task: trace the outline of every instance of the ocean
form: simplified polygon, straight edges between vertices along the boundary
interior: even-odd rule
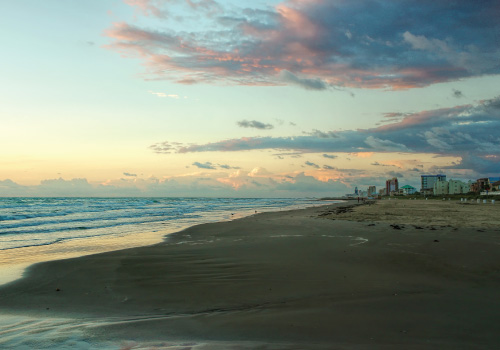
[[[230,220],[260,212],[302,208],[325,204],[314,199],[288,198],[137,198],[0,198],[0,284],[7,283],[20,277],[26,267],[37,262],[80,256],[114,250],[143,246],[161,242],[167,234],[178,231],[197,224]]]
[[[256,212],[282,210],[319,205],[318,200],[298,199],[217,198],[0,198],[0,251],[20,248],[53,245],[70,241],[101,237],[120,237],[145,232],[171,231],[202,223],[221,221],[252,214]]]

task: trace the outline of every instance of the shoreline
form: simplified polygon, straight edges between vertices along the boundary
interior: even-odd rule
[[[74,238],[61,242],[51,244],[20,247],[4,250],[0,250],[0,287],[7,284],[15,281],[21,278],[26,270],[32,265],[39,263],[57,260],[67,259],[125,249],[152,245],[163,242],[168,235],[182,231],[190,227],[210,222],[207,218],[206,221],[190,223],[172,222],[168,222],[168,226],[159,230],[145,230],[123,235],[105,235],[94,237]],[[254,210],[246,209],[232,213],[228,210],[226,214],[218,218],[216,222],[222,222],[234,220],[248,216],[255,215]],[[323,203],[319,201],[315,206],[327,205],[329,202]],[[270,212],[282,210],[273,207]]]
[[[438,227],[434,230],[426,228],[418,229],[410,225],[395,230],[390,223],[341,219],[342,213],[328,213],[341,208],[350,208],[357,203],[352,202],[281,212],[262,213],[231,221],[198,225],[169,235],[164,242],[155,245],[33,265],[25,278],[0,288],[0,311],[6,313],[46,318],[67,317],[81,321],[84,334],[94,341],[131,341],[152,348],[161,341],[205,343],[221,342],[231,348],[232,344],[247,344],[249,349],[257,348],[257,344],[274,344],[280,349],[292,349],[297,344],[306,349],[337,347],[341,349],[401,348],[418,349],[495,348],[500,344],[495,325],[500,309],[497,293],[500,285],[500,267],[497,257],[499,230],[485,228],[480,232],[473,228]],[[361,211],[373,206],[356,206],[354,212]]]

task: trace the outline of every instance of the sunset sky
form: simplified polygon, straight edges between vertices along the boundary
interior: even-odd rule
[[[340,195],[373,185],[382,188],[387,178],[397,176],[400,184],[420,187],[420,174],[446,173],[449,178],[467,180],[500,175],[500,1],[354,0],[283,0],[279,1],[179,0],[20,0],[0,2],[1,23],[0,88],[0,196],[176,196],[291,197]]]

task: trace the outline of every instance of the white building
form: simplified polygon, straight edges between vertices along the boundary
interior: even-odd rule
[[[450,179],[448,182],[449,190],[448,188],[448,193],[451,194],[464,194],[470,192],[470,183],[466,183],[462,181],[458,180],[454,180]]]
[[[436,181],[433,186],[433,195],[458,194],[465,194],[471,191],[470,187],[471,183],[466,183],[462,181],[458,180],[454,180],[450,179],[449,181],[443,180]]]
[[[449,186],[448,181],[444,180],[437,180],[439,181],[435,181],[433,185],[433,194],[436,195],[440,195],[449,194]]]

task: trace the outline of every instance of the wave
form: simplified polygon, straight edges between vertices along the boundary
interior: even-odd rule
[[[12,249],[21,247],[53,244],[67,240],[120,234],[118,235],[159,230],[169,225],[173,227],[180,225],[192,225],[200,223],[218,221],[232,218],[232,214],[251,214],[254,210],[263,211],[284,209],[296,206],[310,206],[319,203],[315,201],[300,199],[221,198],[0,198],[0,250]]]

